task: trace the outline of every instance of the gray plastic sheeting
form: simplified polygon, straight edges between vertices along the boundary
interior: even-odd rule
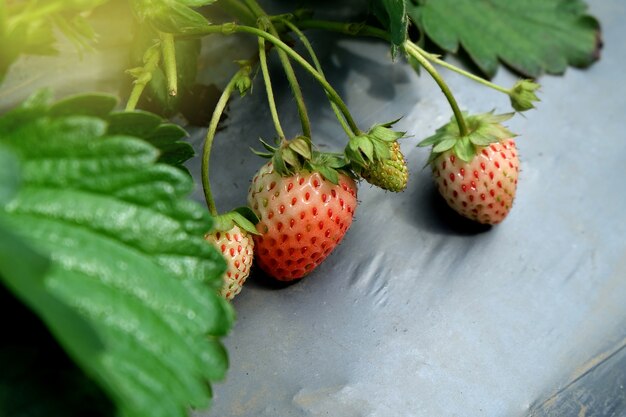
[[[510,120],[509,127],[520,135],[518,143],[522,166],[516,202],[510,216],[498,227],[486,228],[461,220],[439,199],[424,166],[428,151],[414,147],[417,140],[429,135],[452,116],[443,97],[428,75],[416,76],[405,62],[392,63],[386,44],[317,34],[314,38],[330,80],[338,87],[362,128],[404,116],[397,126],[414,136],[401,143],[412,171],[408,190],[400,194],[386,193],[362,183],[356,219],[340,247],[310,276],[291,286],[274,285],[256,272],[233,303],[239,318],[227,343],[231,364],[226,382],[216,385],[213,409],[197,416],[342,416],[626,416],[624,347],[626,335],[626,139],[624,135],[626,46],[626,6],[622,0],[591,1],[591,11],[602,21],[605,41],[602,60],[588,70],[569,69],[564,77],[543,77],[540,109]],[[262,161],[246,150],[250,146],[259,148],[257,137],[272,138],[272,127],[259,78],[252,96],[232,104],[226,129],[219,133],[213,155],[212,178],[221,210],[244,204],[250,179]],[[342,149],[346,140],[320,90],[313,82],[304,81],[316,141],[329,151]],[[442,69],[463,108],[472,112],[509,111],[507,98]],[[287,132],[298,134],[298,122],[284,80],[278,80],[277,98]],[[502,69],[494,81],[511,86],[517,77]],[[203,140],[200,130],[191,139],[198,145]],[[196,173],[200,167],[198,159],[191,164]]]

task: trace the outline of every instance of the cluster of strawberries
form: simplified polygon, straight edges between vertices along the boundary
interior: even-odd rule
[[[394,132],[390,123],[375,126],[366,133],[351,138],[343,155],[312,152],[310,141],[301,137],[281,143],[278,147],[265,146],[270,152],[262,155],[271,158],[254,176],[248,192],[248,205],[254,214],[246,217],[238,216],[206,235],[206,239],[217,247],[227,260],[228,268],[224,276],[223,296],[230,300],[237,295],[249,274],[254,258],[258,267],[276,280],[291,281],[304,277],[316,268],[342,240],[353,220],[357,206],[357,182],[362,179],[383,189],[396,192],[403,191],[407,186],[408,168],[398,142],[405,132]],[[462,136],[454,119],[429,138],[421,142],[418,146],[433,146],[429,162],[440,193],[450,206],[461,215],[480,223],[497,224],[505,218],[512,206],[518,178],[519,162],[513,134],[500,124],[511,116],[488,114],[464,117],[470,132]]]

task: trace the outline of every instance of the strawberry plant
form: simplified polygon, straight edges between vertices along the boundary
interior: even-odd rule
[[[275,279],[289,281],[315,274],[314,269],[348,236],[358,203],[358,185],[364,181],[384,191],[398,192],[423,185],[408,183],[411,165],[401,148],[432,132],[400,131],[395,120],[363,129],[327,75],[308,36],[319,29],[347,36],[375,38],[388,44],[396,65],[411,64],[420,75],[433,77],[451,108],[452,120],[418,145],[432,147],[429,162],[440,194],[457,213],[480,223],[499,224],[513,207],[520,169],[514,134],[502,124],[515,115],[484,102],[481,108],[464,110],[437,68],[453,71],[507,96],[515,113],[534,109],[541,89],[535,79],[543,73],[562,74],[568,66],[586,67],[599,58],[600,29],[581,0],[376,0],[342,20],[320,20],[316,13],[330,4],[269,14],[257,0],[0,0],[0,82],[11,79],[24,56],[56,54],[59,44],[70,43],[83,55],[96,54],[103,20],[113,33],[118,18],[127,17],[134,42],[126,46],[127,68],[119,73],[120,97],[88,92],[54,101],[50,90],[30,91],[30,98],[0,114],[0,299],[17,315],[27,317],[37,337],[12,326],[9,341],[0,346],[0,362],[11,371],[0,377],[0,415],[49,415],[15,396],[15,380],[25,381],[55,415],[85,415],[84,401],[63,401],[64,395],[50,395],[26,355],[15,354],[27,345],[59,366],[69,389],[96,405],[88,414],[116,412],[118,416],[182,416],[210,405],[212,382],[224,378],[229,361],[219,338],[226,335],[235,317],[229,300],[238,295],[255,264]],[[248,206],[218,211],[209,176],[212,149],[233,94],[264,94],[276,135],[262,140],[258,172],[249,186]],[[251,38],[254,53],[238,57],[236,71],[222,89],[202,83],[202,71],[211,71],[211,63],[202,61],[202,40],[216,42],[233,35]],[[321,135],[312,124],[300,78],[304,74],[318,82],[346,138],[344,149],[321,151]],[[274,58],[290,88],[300,124],[296,133],[287,133],[275,99],[275,68],[267,63]],[[195,154],[179,121],[184,120],[207,127],[202,147],[200,172],[189,172],[187,161]],[[524,77],[509,88],[489,80],[502,63]],[[441,55],[463,51],[477,71],[453,65]],[[207,209],[189,199],[194,177],[200,178]],[[0,86],[0,99],[13,87]]]

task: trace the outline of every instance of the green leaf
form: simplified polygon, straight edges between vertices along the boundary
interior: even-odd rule
[[[143,139],[159,149],[160,153],[158,161],[170,165],[174,166],[187,172],[182,164],[195,155],[195,151],[189,143],[179,140],[188,136],[184,130],[178,126],[170,123],[164,123],[160,117],[154,114],[143,111],[133,111],[131,112],[115,112],[108,115],[108,120],[109,124],[107,132],[110,135],[116,135],[133,136]]]
[[[92,116],[101,118],[105,118],[110,113],[111,113],[117,104],[117,98],[109,95],[97,93],[91,94],[84,94],[68,97],[58,101],[49,108],[48,114],[53,117],[59,117],[69,115],[77,115]]]
[[[1,206],[11,200],[16,193],[21,181],[20,167],[18,158],[15,154],[4,147],[0,145],[0,206]]]
[[[407,11],[405,0],[373,0],[372,3],[374,13],[384,27],[388,30],[393,47],[392,52],[393,50],[394,55],[398,48],[403,44],[407,37],[408,22]]]
[[[204,16],[187,6],[185,1],[171,0],[132,0],[132,4],[140,20],[146,20],[153,25],[155,29],[164,32],[179,35],[203,35],[206,29],[210,24]]]
[[[407,0],[408,14],[417,26],[422,30],[439,46],[447,51],[455,53],[462,47],[483,72],[490,76],[495,74],[499,60],[523,74],[534,78],[545,71],[552,74],[562,74],[569,65],[580,67],[588,66],[598,59],[600,45],[599,22],[594,18],[585,14],[586,7],[583,0],[432,0]]]
[[[217,295],[225,265],[219,253],[204,241],[203,234],[211,228],[211,219],[203,208],[185,198],[194,186],[190,178],[172,167],[155,163],[159,152],[145,141],[125,136],[110,135],[100,128],[104,123],[102,119],[80,116],[50,118],[43,115],[13,129],[0,137],[0,145],[10,148],[21,160],[23,182],[19,192],[0,211],[0,222],[4,230],[0,234],[0,273],[6,285],[37,312],[72,357],[111,396],[122,416],[184,417],[189,407],[202,408],[208,406],[211,393],[209,382],[223,377],[227,366],[226,352],[218,340],[231,326],[233,315],[228,303]]]

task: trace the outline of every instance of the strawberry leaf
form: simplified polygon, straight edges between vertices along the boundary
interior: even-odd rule
[[[17,191],[18,188],[21,181],[21,177],[19,169],[19,161],[14,153],[4,147],[0,147],[0,205],[1,205],[11,200]]]
[[[230,329],[233,318],[229,304],[217,295],[225,265],[219,253],[201,238],[213,223],[205,210],[185,198],[193,186],[192,179],[172,167],[156,163],[159,151],[142,139],[106,133],[106,120],[84,116],[52,117],[42,114],[16,126],[7,122],[0,138],[1,158],[7,161],[7,147],[20,159],[22,182],[17,194],[0,209],[0,275],[3,283],[38,314],[70,355],[113,399],[121,416],[184,417],[189,407],[200,408],[208,406],[211,394],[209,382],[223,377],[227,366],[226,353],[218,339]],[[4,172],[0,177],[3,193],[14,188]]]
[[[210,24],[204,16],[190,8],[188,5],[203,4],[208,4],[215,1],[201,1],[203,2],[172,0],[132,0],[131,3],[140,21],[147,21],[156,29],[163,32],[179,35],[202,35],[204,31]]]
[[[373,11],[375,15],[382,24],[389,32],[392,45],[392,55],[396,53],[398,48],[403,44],[407,37],[408,24],[409,20],[407,16],[405,0],[373,0],[372,5]]]
[[[422,0],[406,0],[408,14],[416,25],[444,50],[455,53],[462,47],[483,72],[492,77],[496,72],[499,61],[528,76],[535,77],[543,73],[562,74],[569,65],[580,67],[588,66],[598,59],[600,44],[600,28],[597,20],[586,14],[586,6],[582,0],[441,0],[434,1]]]
[[[160,150],[158,161],[164,163],[174,166],[188,173],[188,171],[183,167],[183,163],[195,155],[193,148],[188,142],[180,141],[188,135],[183,129],[176,125],[169,123],[164,123],[160,117],[154,114],[142,111],[135,111],[131,112],[115,112],[110,114],[107,119],[109,123],[107,133],[110,135],[127,135],[140,138],[150,143]]]

